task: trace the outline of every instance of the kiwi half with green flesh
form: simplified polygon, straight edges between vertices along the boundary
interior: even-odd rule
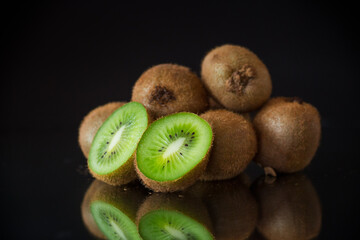
[[[149,123],[149,118],[146,109],[140,103],[134,102],[130,102],[117,109],[102,125],[95,136],[90,151],[88,161],[88,166],[91,173],[94,177],[111,185],[120,185],[125,184],[135,179],[136,175],[133,164],[135,151],[138,143],[142,135],[145,131]]]
[[[206,180],[221,180],[233,178],[241,173],[248,165],[256,154],[257,148],[257,142],[256,135],[251,122],[247,120],[244,116],[234,113],[224,109],[220,109],[218,110],[211,110],[201,115],[200,116],[210,124],[213,130],[215,136],[211,153],[205,173],[202,175],[201,179]]]
[[[206,205],[212,221],[214,230],[214,235],[217,240],[248,239],[255,229],[258,215],[258,209],[257,202],[248,188],[247,183],[248,180],[245,174],[240,174],[239,176],[230,180],[206,182],[198,182],[187,190],[187,194],[192,194],[201,198]]]
[[[264,177],[259,178],[254,184],[252,189],[259,204],[260,215],[257,226],[258,232],[268,240],[278,239],[293,240],[313,239],[320,233],[322,217],[321,208],[321,204],[315,189],[309,179],[302,173],[278,176],[274,183],[269,184]]]
[[[141,206],[138,212],[138,216],[137,216],[139,224],[138,228],[140,233],[144,240],[151,239],[202,239],[206,240],[214,239],[211,233],[211,221],[205,206],[202,204],[201,200],[188,195],[166,194],[155,193],[147,198]]]
[[[244,47],[228,44],[216,48],[210,51],[205,57],[202,63],[201,75],[205,86],[212,97],[216,99],[220,104],[226,108],[234,111],[245,112],[251,111],[256,109],[263,105],[270,96],[272,91],[272,83],[268,70],[262,61],[252,52]]]
[[[79,129],[79,135],[78,139],[80,147],[85,157],[88,158],[88,156],[93,139],[96,133],[105,120],[117,109],[125,104],[125,102],[111,102],[104,105],[98,107],[89,112],[84,118],[81,123]]]
[[[85,195],[81,206],[82,218],[85,225],[91,234],[100,239],[119,239],[118,236],[127,236],[127,239],[140,239],[137,230],[135,222],[137,210],[145,198],[146,193],[139,183],[132,183],[121,187],[117,187],[106,184],[98,180],[95,180],[88,189]]]
[[[208,160],[209,151],[210,151],[213,139],[213,133],[210,125],[196,114],[183,112],[170,115],[157,120],[151,124],[144,134],[139,143],[136,153],[136,170],[140,178],[147,187],[157,192],[170,192],[182,190],[193,184],[204,173]]]
[[[272,167],[275,171],[280,172],[290,173],[302,170],[310,163],[314,156],[319,145],[321,134],[321,127],[320,116],[316,108],[298,98],[277,97],[270,100],[257,114],[254,119],[253,123],[258,136],[259,144],[258,154],[254,160],[263,167]]]
[[[156,119],[163,116],[179,112],[187,112],[200,113],[204,111],[208,108],[208,98],[207,93],[201,81],[196,74],[186,67],[174,64],[160,64],[149,69],[142,74],[135,84],[132,93],[132,101],[136,101],[141,103],[149,110],[151,115]]]

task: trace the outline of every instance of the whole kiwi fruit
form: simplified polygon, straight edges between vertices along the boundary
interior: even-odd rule
[[[201,75],[205,86],[213,98],[226,108],[234,111],[245,112],[255,110],[265,103],[270,97],[272,90],[272,82],[267,68],[263,62],[252,52],[246,48],[239,46],[226,44],[212,50],[207,54],[203,60],[201,70]]]
[[[220,109],[218,110],[211,110],[201,115],[199,115],[210,124],[213,130],[214,136],[213,146],[205,173],[200,177],[204,180],[221,180],[233,178],[241,173],[248,165],[256,154],[257,148],[257,141],[255,131],[252,125],[252,123],[243,116],[224,109]]]
[[[132,97],[132,101],[141,102],[150,112],[150,113],[155,119],[170,114],[180,112],[187,112],[200,113],[204,111],[208,108],[208,98],[207,93],[201,81],[196,74],[186,67],[174,64],[160,64],[149,69],[142,74],[133,87]]]
[[[270,100],[255,116],[253,123],[258,136],[259,144],[258,152],[255,161],[263,167],[271,167],[276,171],[289,173],[299,171],[305,168],[311,161],[314,156],[319,145],[321,134],[321,125],[319,113],[315,107],[305,102],[298,98],[278,97]]]
[[[296,173],[289,175],[280,175],[274,182],[270,183],[265,179],[268,177],[261,177],[253,184],[252,189],[259,205],[259,218],[257,226],[257,230],[265,239],[272,240],[296,240],[313,239],[320,233],[322,217],[321,208],[321,204],[315,189],[309,179],[302,173]]]
[[[93,139],[98,130],[105,120],[117,109],[125,104],[127,102],[111,102],[104,105],[98,107],[89,112],[83,119],[81,123],[79,128],[79,132],[78,141],[81,149],[85,157],[88,158],[88,156]]]

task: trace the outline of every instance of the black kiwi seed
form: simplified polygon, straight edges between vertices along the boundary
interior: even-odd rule
[[[191,134],[194,135],[196,133],[194,132]]]
[[[169,135],[170,138],[172,138],[172,135]]]
[[[185,144],[186,148],[188,145],[189,144]]]
[[[183,132],[183,130],[180,131]]]
[[[175,137],[177,137],[177,134],[175,134]]]

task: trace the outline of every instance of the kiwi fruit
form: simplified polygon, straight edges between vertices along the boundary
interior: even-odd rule
[[[277,97],[270,100],[255,116],[253,123],[258,136],[259,145],[258,149],[258,153],[255,159],[256,162],[263,167],[272,167],[275,171],[280,172],[290,173],[299,171],[305,168],[311,161],[315,154],[320,142],[321,132],[321,127],[320,116],[316,108],[296,97],[292,98],[284,97]]]
[[[240,174],[239,176],[230,180],[206,182],[199,182],[192,186],[187,191],[187,193],[201,198],[206,205],[213,223],[214,235],[217,240],[248,239],[255,229],[258,215],[258,207],[255,199],[247,186],[248,182],[248,177],[244,174]]]
[[[156,119],[163,116],[179,112],[187,112],[200,113],[204,111],[208,108],[208,98],[207,93],[201,81],[196,74],[186,67],[174,64],[160,64],[149,69],[142,74],[133,87],[132,97],[132,101],[136,101],[141,103],[149,110],[151,115]]]
[[[159,119],[153,122],[145,132],[139,143],[136,153],[136,158],[135,163],[137,172],[144,185],[156,192],[170,192],[182,190],[193,184],[204,172],[208,161],[208,157],[212,144],[213,138],[213,134],[210,124],[196,114],[183,112],[184,113],[176,113]]]
[[[111,114],[99,129],[94,138],[90,150],[88,160],[88,165],[90,172],[94,177],[111,185],[122,185],[136,179],[136,175],[133,164],[135,151],[138,143],[142,135],[145,131],[149,123],[149,118],[146,109],[140,103],[134,102],[130,102],[119,108]]]
[[[83,222],[90,233],[98,239],[119,239],[119,236],[124,236],[129,237],[126,239],[141,239],[137,231],[136,222],[136,214],[139,207],[146,197],[146,193],[139,183],[135,182],[121,187],[117,187],[106,184],[96,179],[90,186],[86,192],[81,207],[81,211]]]
[[[141,206],[138,212],[137,218],[138,220],[138,227],[140,234],[144,240],[151,239],[202,239],[207,240],[214,239],[211,233],[212,229],[210,218],[206,208],[200,199],[195,198],[189,195],[180,195],[172,193],[171,194],[155,193],[147,198]]]
[[[78,141],[81,149],[85,157],[88,158],[88,156],[93,139],[96,133],[105,120],[118,108],[125,104],[125,102],[111,102],[104,105],[98,107],[89,112],[84,118],[81,123],[79,128],[79,132]]]
[[[207,180],[221,180],[233,178],[241,173],[248,165],[256,154],[257,148],[257,142],[256,135],[251,122],[249,121],[243,116],[224,109],[217,110],[211,110],[201,115],[200,116],[210,124],[213,130],[215,138],[214,139],[213,146],[207,167],[205,172],[200,179]]]
[[[259,204],[259,220],[257,226],[258,232],[265,238],[269,240],[287,239],[296,240],[313,239],[320,233],[322,217],[321,208],[321,204],[315,189],[309,179],[302,173],[294,173],[296,174],[278,176],[274,183],[269,184],[264,177],[260,177],[254,184],[252,189]]]
[[[203,60],[201,68],[201,75],[205,86],[213,98],[226,108],[234,111],[245,112],[255,110],[265,103],[270,97],[272,90],[272,82],[267,68],[261,60],[252,52],[246,48],[239,46],[226,44],[212,50],[207,54]]]

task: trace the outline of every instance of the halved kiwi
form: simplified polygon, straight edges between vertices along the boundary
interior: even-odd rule
[[[289,239],[293,240],[314,239],[319,233],[321,229],[322,214],[320,201],[315,189],[309,179],[302,173],[296,173],[294,174],[278,176],[274,182],[269,183],[265,177],[260,177],[253,185],[252,189],[257,200],[258,200],[260,213],[257,228],[258,232],[268,240]]]
[[[162,118],[152,123],[146,131],[140,141],[136,153],[136,170],[143,183],[149,188],[158,192],[170,192],[184,189],[194,183],[204,171],[206,167],[209,153],[213,139],[213,135],[211,127],[206,121],[195,114],[191,113],[176,113]]]
[[[114,187],[97,180],[95,180],[88,189],[84,197],[81,207],[83,221],[89,232],[98,238],[103,239],[119,239],[119,236],[128,237],[125,239],[140,239],[135,222],[136,214],[138,208],[145,198],[146,193],[139,183],[133,183],[120,187]]]
[[[211,232],[211,220],[205,207],[200,200],[189,195],[165,194],[156,193],[146,199],[139,209],[137,218],[139,223],[138,229],[144,240],[151,239],[196,239],[207,240],[213,239]]]
[[[88,164],[89,169],[93,176],[98,179],[112,185],[120,185],[125,184],[135,179],[136,175],[133,164],[135,150],[140,139],[147,127],[149,122],[149,118],[146,109],[140,103],[134,102],[130,102],[116,110],[104,123],[99,129],[95,136],[89,153]]]
[[[252,52],[244,47],[226,44],[210,51],[205,57],[202,63],[201,72],[202,79],[206,88],[213,98],[226,108],[234,111],[245,112],[251,111],[260,107],[271,96],[272,86],[270,75],[267,68],[261,60]]]
[[[134,86],[132,94],[132,101],[136,101],[142,103],[150,112],[150,113],[155,119],[167,115],[178,112],[187,112],[200,113],[206,110],[208,106],[208,98],[207,93],[199,77],[188,68],[186,67],[174,64],[161,64],[153,67],[144,72],[137,81]]]
[[[217,110],[211,110],[199,116],[208,121],[212,128],[215,136],[212,150],[206,170],[204,174],[201,178],[204,180],[221,180],[233,178],[238,175],[246,168],[253,158],[257,150],[257,142],[256,135],[251,122],[247,120],[244,116],[234,113],[224,109]]]
[[[88,158],[88,156],[92,142],[96,133],[100,127],[109,116],[117,109],[127,103],[124,102],[111,102],[104,105],[98,107],[89,112],[84,118],[81,123],[79,129],[79,134],[78,139],[80,147],[85,157]]]

